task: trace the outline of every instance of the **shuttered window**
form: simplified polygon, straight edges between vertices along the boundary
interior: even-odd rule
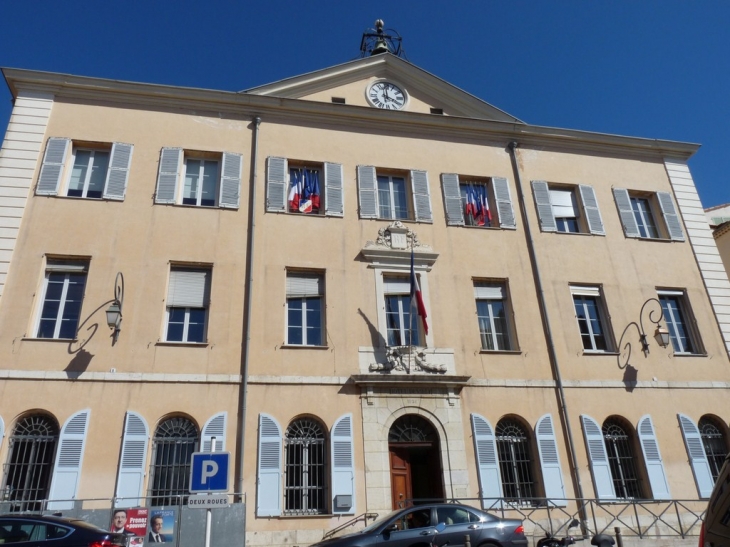
[[[683,242],[685,239],[679,215],[671,195],[666,192],[649,193],[645,192],[636,192],[621,188],[614,188],[613,191],[616,204],[626,237],[650,239],[664,238]],[[656,221],[660,218],[664,223]]]
[[[605,235],[602,219],[593,187],[587,185],[567,186],[550,184],[545,181],[532,181],[533,194],[537,209],[541,230],[545,232],[586,233],[597,235]]]
[[[613,339],[611,335],[602,295],[599,287],[579,286],[571,286],[570,288],[574,303],[575,312],[583,347],[588,352],[602,352],[611,351],[613,347]]]
[[[324,328],[324,278],[321,273],[288,272],[286,282],[286,343],[291,345],[320,346],[324,344],[323,332]]]
[[[153,440],[153,451],[151,459],[149,496],[148,503],[152,506],[158,506],[181,505],[186,503],[189,492],[190,464],[192,457],[192,453],[197,452],[199,447],[199,437],[197,428],[189,419],[182,417],[174,417],[161,422],[157,427]]]
[[[204,343],[206,339],[206,333],[210,286],[211,268],[197,268],[171,267],[166,304],[166,315],[165,342]]]
[[[318,164],[304,163],[277,157],[268,157],[267,162],[267,212],[286,212],[296,214],[335,216],[343,217],[343,172],[341,164],[326,162]]]
[[[325,430],[319,422],[311,418],[301,418],[291,423],[285,433],[284,443],[286,464],[285,468],[284,509],[285,514],[318,514],[326,512],[327,505],[326,486],[327,474],[326,464],[327,460]]]
[[[428,175],[426,171],[414,170],[407,172],[390,172],[370,166],[357,166],[360,213],[360,218],[374,218],[390,220],[412,220],[429,223],[433,221]]]
[[[615,493],[616,497],[627,499],[642,499],[642,488],[635,464],[637,460],[633,447],[635,443],[630,436],[631,430],[622,421],[615,418],[609,418],[604,423],[602,429],[603,437]]]
[[[505,501],[523,505],[532,505],[536,502],[533,474],[533,467],[534,463],[530,446],[530,440],[523,424],[512,418],[504,418],[497,423],[495,434],[498,453],[503,492]]]

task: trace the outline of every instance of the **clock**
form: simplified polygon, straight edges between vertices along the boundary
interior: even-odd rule
[[[368,87],[366,95],[369,102],[374,106],[383,109],[401,110],[407,102],[407,95],[401,88],[394,84],[385,80],[381,80],[373,83]]]

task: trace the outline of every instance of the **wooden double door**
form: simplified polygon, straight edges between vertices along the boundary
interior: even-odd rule
[[[393,509],[398,509],[411,504],[413,499],[417,505],[419,499],[443,499],[443,475],[438,442],[401,442],[389,444],[391,479],[392,505]]]

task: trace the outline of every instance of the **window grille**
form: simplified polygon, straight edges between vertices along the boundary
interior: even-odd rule
[[[709,417],[702,417],[699,421],[698,426],[714,482],[716,482],[721,468],[727,455],[727,448],[725,438],[721,431]]]
[[[438,440],[436,433],[432,426],[428,421],[421,417],[416,415],[405,415],[398,419],[391,428],[389,434],[389,443],[408,442],[432,442]]]
[[[326,511],[326,501],[325,437],[324,430],[318,422],[308,418],[295,420],[287,429],[285,435],[286,463],[285,513],[292,514],[320,514]]]
[[[524,429],[516,420],[504,419],[498,423],[495,432],[504,497],[507,502],[532,504],[531,498],[535,497],[531,458],[530,454],[529,439]]]
[[[10,510],[16,512],[43,510],[42,501],[48,498],[59,434],[58,425],[51,418],[34,414],[23,419],[17,424],[9,441],[9,453],[8,462],[5,466],[5,473],[2,490],[2,501],[10,503]]]
[[[191,454],[199,449],[199,438],[197,428],[190,420],[180,417],[175,417],[162,422],[158,427],[154,435],[152,462],[150,473],[150,502],[151,506],[175,505],[187,502],[189,491],[189,482]]]
[[[611,471],[614,488],[617,498],[630,499],[642,498],[641,487],[636,468],[634,463],[636,459],[632,446],[631,439],[622,425],[615,420],[609,419],[604,424],[602,429]]]

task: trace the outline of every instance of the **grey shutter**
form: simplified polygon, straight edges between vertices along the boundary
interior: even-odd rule
[[[614,188],[613,191],[614,197],[616,204],[626,237],[631,237],[636,238],[640,237],[640,233],[638,227],[632,208],[628,190],[621,188]]]
[[[227,412],[222,412],[215,415],[208,420],[202,430],[202,452],[212,452],[212,440],[215,436],[216,442],[216,452],[225,452],[227,419]]]
[[[162,148],[160,157],[157,186],[155,196],[155,203],[164,204],[173,204],[176,202],[178,181],[180,177],[180,173],[183,155],[183,150],[180,148]]]
[[[585,217],[591,234],[600,235],[605,235],[604,227],[594,190],[590,185],[579,185],[579,189]]]
[[[557,225],[554,216],[550,199],[550,193],[548,185],[546,181],[540,181],[536,180],[532,182],[532,188],[539,219],[541,231],[546,232],[553,232],[557,231]]]
[[[501,477],[497,455],[496,438],[491,424],[479,414],[471,413],[472,428],[475,450],[478,467],[479,489],[483,509],[489,509],[499,507],[503,496]]]
[[[647,473],[652,490],[653,498],[661,500],[671,499],[668,482],[664,468],[653,424],[650,415],[646,415],[639,420],[637,428],[644,457]]]
[[[124,200],[128,181],[133,149],[133,145],[121,143],[113,143],[111,151],[111,155],[104,188],[103,198],[113,200]]]
[[[357,171],[359,199],[360,218],[378,218],[377,185],[376,171],[374,166],[358,166]]]
[[[447,225],[465,225],[463,208],[459,184],[459,175],[451,173],[442,173],[442,190],[444,198],[446,216],[447,220]]]
[[[496,205],[497,212],[499,217],[500,227],[507,229],[516,229],[516,222],[511,198],[511,194],[508,181],[503,177],[492,177],[492,182]]]
[[[281,428],[273,417],[265,414],[259,414],[259,436],[258,459],[257,486],[256,515],[260,517],[265,516],[279,516],[281,512],[282,485],[281,480],[282,439]]]
[[[241,179],[242,171],[242,156],[239,154],[224,152],[222,156],[222,172],[220,184],[220,188],[219,207],[226,208],[238,209],[240,202]]]
[[[700,498],[709,498],[713,490],[714,482],[699,430],[695,424],[688,416],[681,414],[677,414],[689,460],[693,473]]]
[[[73,508],[78,489],[87,433],[90,409],[86,409],[75,414],[67,420],[61,431],[54,467],[49,496],[49,501],[47,506],[48,510],[68,510]]]
[[[679,218],[670,194],[666,192],[657,192],[656,195],[659,202],[667,229],[671,239],[677,241],[684,241],[685,239]]]
[[[41,169],[36,188],[36,195],[57,195],[58,189],[71,139],[52,137],[48,139]]]
[[[423,222],[432,223],[432,212],[430,194],[427,171],[411,170],[410,175],[412,185],[415,220]]]
[[[167,306],[199,308],[207,307],[209,300],[210,274],[210,270],[204,269],[176,269],[172,268],[170,272],[170,277],[166,302]]]
[[[3,419],[0,416],[0,450],[2,446],[2,442],[4,438],[5,432],[5,428]]]
[[[567,500],[565,496],[565,490],[558,451],[557,439],[554,432],[552,416],[550,414],[546,414],[538,420],[535,428],[546,498],[548,498],[550,504],[563,507],[567,506]]]
[[[596,498],[603,499],[616,499],[615,489],[614,491],[613,481],[601,427],[597,422],[587,415],[581,415],[584,437],[588,453]]]
[[[115,506],[122,508],[136,507],[141,505],[145,502],[141,498],[143,491],[149,434],[147,424],[141,415],[128,410],[126,414],[120,462],[117,479],[116,496]]]
[[[301,298],[302,297],[315,297],[323,294],[323,276],[319,274],[288,273],[286,280],[286,291],[287,297]]]
[[[335,163],[324,163],[325,194],[325,215],[329,216],[344,217],[343,171],[343,165]]]
[[[275,157],[267,157],[267,187],[266,210],[270,212],[286,212],[287,191],[289,178],[288,167],[288,163],[285,158]]]
[[[354,448],[353,443],[352,414],[348,413],[340,417],[333,426],[331,436],[332,472],[331,482],[332,486],[332,514],[355,514]]]

